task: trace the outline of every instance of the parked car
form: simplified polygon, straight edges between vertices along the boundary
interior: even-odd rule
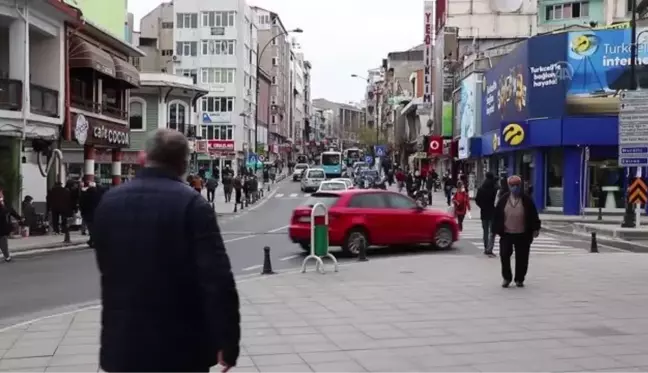
[[[346,183],[342,181],[338,181],[330,180],[329,181],[325,181],[321,182],[319,188],[318,187],[318,192],[329,191],[343,191],[348,189],[348,187]]]
[[[375,189],[354,189],[340,192],[318,192],[311,195],[304,205],[296,208],[293,212],[289,228],[289,236],[292,242],[299,244],[305,250],[310,250],[311,224],[311,211],[315,204],[322,203],[327,207],[329,216],[329,246],[340,246],[346,253],[357,254],[362,247],[377,246],[431,244],[440,249],[450,249],[460,236],[456,220],[446,210],[426,209],[418,205],[415,201],[404,195],[394,192]]]
[[[354,187],[353,181],[351,179],[347,178],[336,178],[331,180],[332,181],[340,181],[344,182],[347,186],[347,189],[353,189]]]
[[[309,165],[306,163],[299,163],[295,165],[294,170],[292,176],[293,181],[300,181],[305,170],[309,169]]]
[[[305,170],[303,175],[301,179],[301,191],[306,193],[310,191],[316,191],[319,187],[321,182],[326,181],[326,176],[324,170],[320,168],[310,168]]]

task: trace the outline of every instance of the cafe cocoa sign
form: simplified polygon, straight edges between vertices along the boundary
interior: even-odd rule
[[[129,147],[130,143],[130,132],[128,127],[123,125],[92,117],[81,114],[73,114],[72,119],[74,126],[74,132],[75,140],[81,145],[105,146],[106,147],[116,148]]]

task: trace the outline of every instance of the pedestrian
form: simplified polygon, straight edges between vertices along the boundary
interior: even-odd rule
[[[452,193],[453,189],[455,189],[456,184],[449,172],[444,176],[443,181],[444,194],[445,194],[448,206],[451,206]]]
[[[81,191],[79,202],[79,207],[83,223],[87,228],[89,237],[88,244],[89,247],[94,247],[93,232],[95,211],[99,203],[101,196],[101,192],[94,181],[90,181]]]
[[[146,142],[147,164],[131,182],[113,188],[104,195],[95,212],[94,238],[96,258],[100,273],[102,298],[100,368],[108,372],[207,372],[216,364],[222,365],[225,372],[236,364],[239,353],[240,331],[239,300],[229,260],[213,208],[182,181],[182,175],[187,171],[189,152],[188,141],[182,133],[174,130],[160,129],[151,134]]]
[[[456,218],[459,226],[459,230],[462,231],[463,229],[463,222],[466,216],[470,214],[470,199],[467,192],[464,187],[463,183],[459,182],[457,185],[457,190],[452,199],[452,205],[454,212]]]
[[[9,248],[8,242],[8,238],[11,234],[13,230],[13,224],[11,218],[13,218],[20,223],[24,221],[18,213],[11,207],[9,203],[5,201],[3,189],[0,189],[0,251],[1,251],[5,262],[10,262],[12,259]]]
[[[233,180],[232,176],[228,173],[223,172],[223,186],[225,202],[227,203],[231,202],[232,189],[233,185]]]
[[[480,216],[482,224],[483,234],[484,254],[490,256],[494,256],[493,252],[494,236],[491,232],[492,220],[495,207],[495,202],[497,194],[497,187],[493,173],[487,171],[486,177],[482,185],[478,190],[475,199],[475,203],[480,209]]]
[[[433,195],[432,191],[434,186],[434,179],[433,172],[428,172],[428,173],[425,180],[425,187],[427,192],[429,204],[431,207],[432,203],[432,199]]]
[[[72,214],[72,197],[69,189],[64,188],[61,182],[56,182],[47,194],[46,199],[46,211],[50,214],[52,221],[52,227],[55,234],[65,233],[68,228],[68,219]]]
[[[21,205],[21,211],[22,213],[24,226],[27,230],[27,235],[29,235],[33,232],[38,229],[38,216],[35,208],[33,204],[33,197],[29,195],[25,196]]]
[[[522,193],[522,182],[520,176],[514,175],[507,179],[509,192],[501,195],[494,210],[492,226],[493,233],[500,236],[500,249],[501,271],[503,279],[502,287],[508,287],[513,280],[518,287],[523,287],[528,268],[530,249],[533,239],[539,235],[541,224],[536,206],[530,197]],[[515,251],[515,276],[513,276],[511,268],[511,257]]]
[[[215,192],[218,186],[218,182],[216,178],[215,178],[213,174],[207,181],[206,185],[207,189],[207,196],[208,202],[213,203],[214,201],[215,196]]]
[[[191,178],[190,184],[193,188],[194,190],[200,194],[202,194],[203,181],[202,180],[199,175],[193,175]]]
[[[235,195],[235,203],[237,204],[241,204],[243,203],[242,198],[242,190],[244,182],[240,175],[238,175],[234,178],[233,182],[233,186]]]
[[[406,178],[407,178],[405,174],[402,169],[399,168],[396,172],[395,178],[396,178],[398,188],[398,192],[401,193],[405,185]]]

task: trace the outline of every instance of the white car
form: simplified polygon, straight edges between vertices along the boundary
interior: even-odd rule
[[[346,184],[348,190],[349,189],[353,189],[353,182],[351,179],[345,178],[336,178],[331,180],[331,181],[342,182]]]
[[[348,185],[345,182],[341,181],[336,181],[332,180],[330,181],[325,181],[321,183],[317,192],[330,191],[344,191],[349,189]]]
[[[319,188],[320,184],[326,180],[326,178],[324,170],[320,168],[310,168],[305,170],[303,176],[301,180],[301,191],[304,192],[315,191]]]
[[[301,180],[302,176],[302,174],[305,170],[309,168],[309,165],[305,163],[299,163],[295,165],[294,170],[292,176],[293,181],[297,181]]]

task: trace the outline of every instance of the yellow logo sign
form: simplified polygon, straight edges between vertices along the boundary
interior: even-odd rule
[[[499,148],[500,144],[500,139],[498,135],[496,134],[493,135],[492,143],[493,151],[495,151]]]
[[[512,146],[520,145],[524,141],[525,137],[524,129],[520,125],[515,123],[512,123],[507,125],[504,129],[502,133],[503,139],[504,137],[504,142]]]

